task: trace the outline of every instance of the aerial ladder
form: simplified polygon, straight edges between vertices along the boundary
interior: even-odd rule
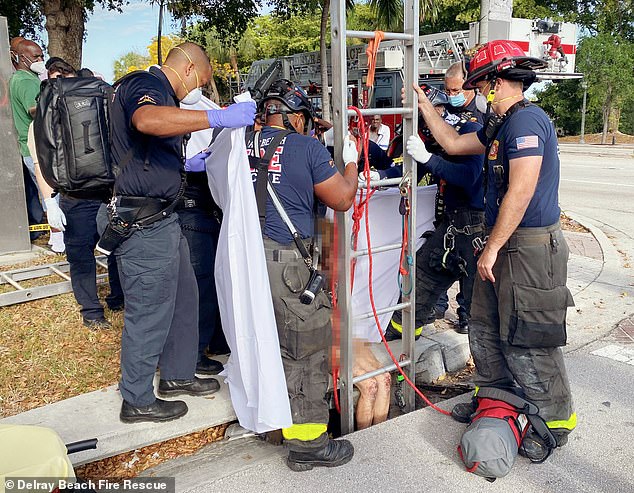
[[[339,384],[342,434],[354,431],[354,416],[353,387],[355,383],[396,369],[396,363],[353,378],[353,317],[351,311],[351,274],[353,258],[369,254],[368,249],[361,251],[352,251],[352,219],[349,213],[338,212],[335,217],[338,233],[337,253],[339,261],[336,317],[340,331],[340,363]],[[342,161],[343,138],[348,134],[348,119],[359,114],[349,109],[347,104],[348,88],[346,49],[346,38],[375,39],[375,32],[348,30],[346,24],[346,0],[332,0],[331,5],[331,42],[332,98],[336,164],[342,172],[345,165]],[[403,115],[403,140],[417,133],[418,110],[412,85],[418,83],[419,7],[419,0],[404,0],[404,29],[402,33],[384,32],[383,40],[401,42],[404,56],[403,70],[405,97],[402,107],[380,108],[366,108],[360,110],[361,115]],[[402,349],[399,364],[411,382],[415,382],[415,289],[411,289],[396,306],[377,307],[377,313],[386,313],[402,309]],[[414,161],[404,153],[403,160],[403,178],[370,182],[370,187],[400,184],[402,193],[409,203],[407,250],[412,253],[413,262],[410,266],[413,281],[415,269],[416,231],[416,199],[417,169]],[[415,404],[414,389],[404,386],[405,413],[414,410]],[[359,319],[374,317],[373,312],[359,315]],[[385,248],[399,249],[402,245],[396,244]]]

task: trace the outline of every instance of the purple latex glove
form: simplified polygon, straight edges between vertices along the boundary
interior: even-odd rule
[[[213,128],[237,128],[251,125],[254,123],[256,111],[256,106],[254,101],[236,103],[225,109],[219,110],[207,110],[207,115],[210,127]]]
[[[206,170],[205,160],[210,156],[211,152],[203,151],[186,160],[185,165],[185,171],[190,172],[201,172]]]

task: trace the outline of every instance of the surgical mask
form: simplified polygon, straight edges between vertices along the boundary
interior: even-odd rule
[[[45,66],[45,62],[43,61],[36,61],[38,62],[31,63],[29,67],[30,70],[35,73],[39,75],[45,74],[47,70]]]
[[[475,95],[475,103],[478,110],[482,113],[486,113],[487,109],[487,100],[486,98],[483,94],[479,93]]]
[[[197,103],[201,100],[202,96],[202,92],[201,88],[197,87],[190,91],[185,97],[180,100],[181,103],[187,105],[192,105]]]
[[[450,95],[448,96],[449,102],[453,107],[461,107],[465,104],[466,100],[464,93],[460,93],[456,95]]]

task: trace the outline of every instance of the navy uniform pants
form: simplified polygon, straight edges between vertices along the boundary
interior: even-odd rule
[[[215,282],[214,269],[218,240],[221,225],[220,220],[217,216],[201,208],[193,207],[179,209],[178,214],[183,234],[186,238],[189,249],[191,262],[196,278],[199,294],[199,318],[198,327],[199,331],[198,354],[198,360],[201,359],[220,325],[218,301]]]
[[[194,378],[198,345],[198,290],[187,243],[182,233],[177,214],[174,214],[143,229],[137,230],[115,250],[125,301],[125,316],[121,344],[121,377],[119,388],[123,399],[133,406],[145,406],[154,403],[153,380],[156,369],[160,368],[161,380],[186,380]]]
[[[101,319],[104,315],[104,310],[97,296],[96,275],[96,265],[94,250],[99,238],[96,219],[98,211],[103,202],[97,200],[77,199],[63,194],[60,198],[60,207],[65,214],[67,223],[64,234],[67,259],[69,263],[73,293],[77,302],[80,306],[80,312],[84,319],[90,320]],[[124,299],[115,258],[110,255],[107,259],[110,293],[106,298],[107,305],[111,308],[118,308],[123,305]]]

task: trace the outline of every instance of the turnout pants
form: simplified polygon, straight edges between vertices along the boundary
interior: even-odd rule
[[[520,385],[527,399],[539,407],[539,414],[551,429],[563,434],[569,433],[577,424],[561,348],[566,342],[566,308],[575,305],[566,284],[569,250],[558,223],[548,227],[532,228],[519,228],[499,252],[493,271],[496,282],[476,280],[474,287],[472,317],[469,334],[470,346],[477,370],[476,385],[510,388]]]
[[[447,213],[442,221],[416,253],[416,302],[415,313],[416,335],[420,335],[423,325],[427,324],[432,310],[442,294],[457,280],[462,279],[461,290],[464,297],[464,309],[469,316],[471,305],[471,295],[477,267],[477,260],[474,255],[474,248],[472,243],[474,238],[483,236],[484,228],[483,223],[485,214],[481,211],[466,209]],[[450,225],[462,230],[465,226],[473,227],[475,231],[470,234],[455,233],[453,253],[464,259],[466,276],[460,270],[443,268],[442,264],[443,256],[446,250],[444,238]],[[391,324],[396,331],[401,332],[401,314],[398,310],[393,316]]]
[[[98,299],[96,281],[96,264],[94,252],[99,236],[97,229],[97,215],[102,201],[73,198],[63,194],[60,198],[60,206],[66,217],[67,222],[64,235],[67,259],[69,263],[73,293],[80,307],[80,312],[84,319],[91,320],[103,318],[104,313],[103,307]],[[112,308],[119,308],[124,302],[123,292],[120,283],[116,260],[112,255],[107,257],[110,293],[106,298],[107,305]]]
[[[328,295],[322,289],[310,305],[301,304],[299,296],[308,282],[309,272],[298,250],[291,246],[282,245],[268,238],[264,238],[268,272],[281,352],[291,409],[293,424],[290,428],[283,429],[283,435],[290,450],[303,451],[324,448],[328,442],[327,427],[329,412],[326,396],[329,374],[327,354],[331,338],[331,319],[332,305]]]
[[[198,290],[186,240],[182,234],[177,215],[173,213],[167,218],[154,223],[146,228],[137,230],[115,250],[122,285],[125,297],[125,314],[121,345],[121,378],[119,386],[123,399],[133,406],[145,406],[154,403],[153,378],[158,365],[162,380],[193,380],[197,360],[198,338]]]
[[[191,262],[195,275],[199,292],[198,323],[199,336],[198,349],[198,360],[201,359],[220,325],[219,310],[214,273],[214,269],[218,240],[221,226],[218,218],[211,213],[199,207],[178,209],[178,214],[183,234],[187,241],[189,248]]]

